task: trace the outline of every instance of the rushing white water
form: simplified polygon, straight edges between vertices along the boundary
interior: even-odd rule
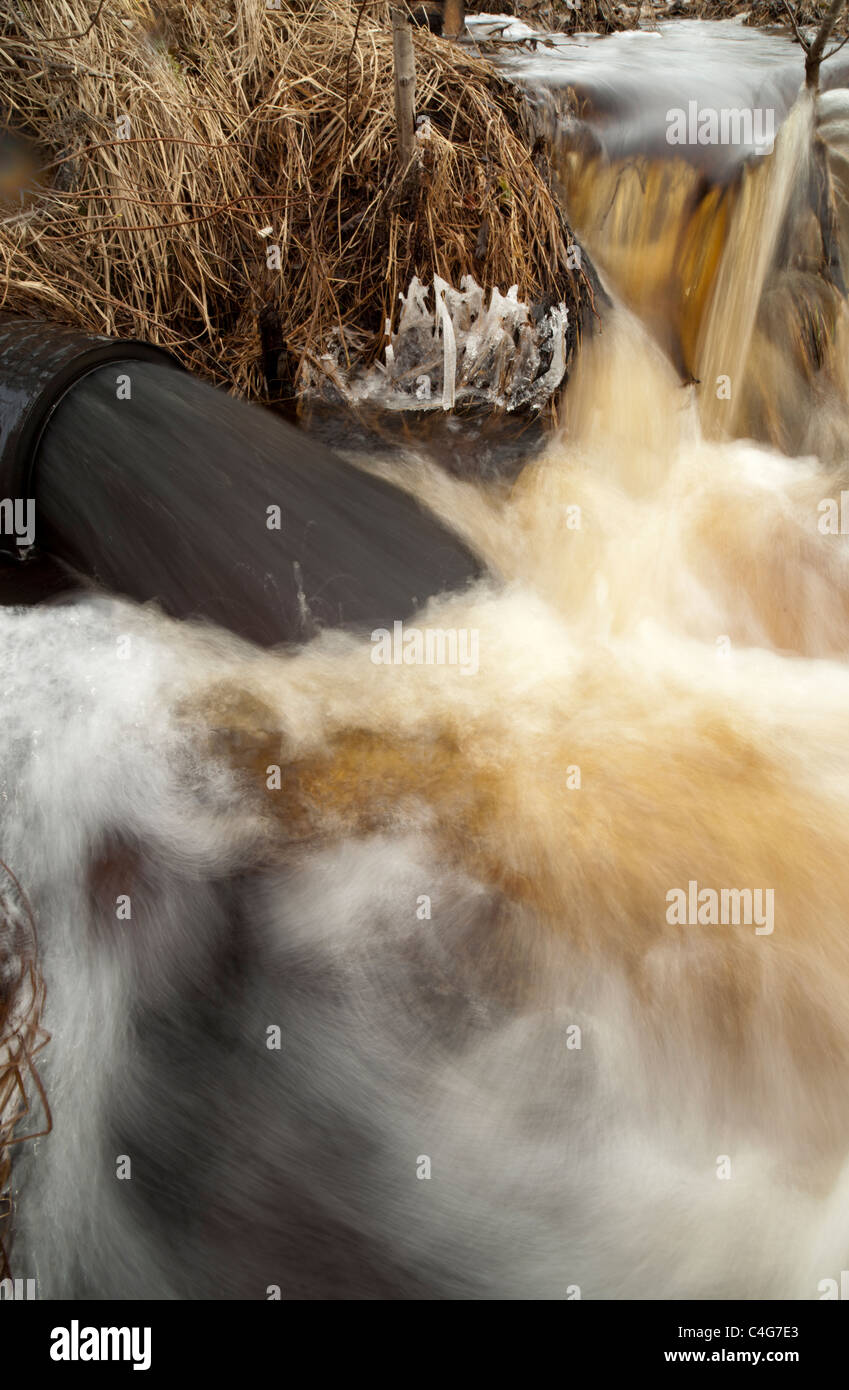
[[[0,845],[32,900],[40,927],[50,1043],[39,1058],[54,1127],[16,1160],[15,1273],[37,1277],[42,1296],[260,1297],[276,1284],[286,1297],[817,1298],[849,1262],[849,1123],[844,1084],[849,1055],[849,742],[849,557],[844,536],[823,533],[821,503],[847,487],[843,458],[791,457],[718,428],[705,437],[699,402],[636,316],[620,305],[586,353],[569,391],[567,426],[507,495],[399,464],[398,473],[488,561],[495,578],[430,602],[417,627],[475,635],[476,670],[457,661],[376,663],[370,634],[323,633],[294,655],[262,654],[227,637],[104,598],[0,615]],[[704,334],[739,333],[741,375],[771,257],[755,272],[745,260],[769,208],[777,221],[806,165],[811,113],[800,105],[759,176],[763,195],[736,202]],[[771,893],[769,917],[732,921],[670,921],[669,894],[702,890]],[[728,302],[742,257],[753,292]],[[832,439],[841,433],[845,404],[832,400]],[[115,1177],[122,1155],[132,1161],[132,1180]]]

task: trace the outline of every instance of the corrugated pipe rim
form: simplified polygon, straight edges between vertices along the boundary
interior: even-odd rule
[[[48,322],[0,313],[0,502],[37,500],[36,464],[40,442],[52,415],[66,394],[85,376],[110,363],[142,361],[160,362],[182,370],[180,362],[168,351],[138,339],[116,339]],[[9,532],[0,514],[0,560],[25,560],[15,532]]]

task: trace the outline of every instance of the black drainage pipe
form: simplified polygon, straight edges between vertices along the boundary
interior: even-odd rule
[[[26,500],[34,497],[34,469],[39,445],[49,419],[67,392],[88,374],[106,364],[121,361],[154,361],[176,367],[180,365],[170,353],[140,340],[116,340],[104,335],[89,334],[59,325],[8,315],[0,315],[0,499]],[[0,529],[0,552],[10,558],[22,558],[13,528]]]
[[[481,575],[480,563],[452,533],[404,492],[351,466],[270,411],[234,399],[175,367],[169,355],[149,345],[80,334],[46,324],[5,320],[0,324],[0,501],[35,498],[35,553],[50,554],[103,588],[142,602],[153,600],[175,618],[206,618],[264,646],[305,641],[323,627],[390,628],[438,592],[461,589]],[[20,553],[15,535],[2,537],[8,557]]]

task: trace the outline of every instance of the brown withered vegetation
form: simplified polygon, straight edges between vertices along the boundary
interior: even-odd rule
[[[36,925],[32,911],[17,879],[5,863],[0,860],[0,1280],[12,1277],[8,1256],[8,1233],[12,1211],[12,1150],[22,1142],[48,1133],[51,1126],[49,1106],[35,1065],[35,1057],[50,1039],[41,1027],[45,990],[39,967]],[[27,1133],[18,1133],[19,1125],[29,1121]],[[42,1121],[33,1120],[34,1108],[40,1110]]]
[[[245,396],[263,394],[269,374],[296,386],[336,336],[343,360],[371,360],[382,346],[384,327],[414,273],[428,281],[435,272],[454,284],[467,272],[486,287],[518,284],[520,297],[532,302],[566,301],[576,325],[584,318],[592,296],[584,273],[567,265],[571,235],[547,182],[546,159],[524,132],[521,97],[475,53],[416,27],[417,113],[431,122],[412,171],[400,169],[396,149],[391,22],[385,1],[361,6],[350,0],[300,0],[267,10],[263,0],[236,5],[220,0],[109,0],[46,0],[43,5],[9,7],[0,21],[0,125],[29,145],[32,173],[24,188],[4,189],[0,237],[1,309],[59,320],[106,333],[144,337],[169,347],[193,370]],[[268,266],[270,246],[279,246],[280,270]]]
[[[830,7],[830,0],[779,0],[695,0],[692,5],[693,17],[712,19],[724,19],[741,15],[745,24],[757,27],[771,26],[792,28],[791,12],[797,26],[808,28],[820,25]],[[835,33],[846,34],[846,16],[841,16],[835,27]]]

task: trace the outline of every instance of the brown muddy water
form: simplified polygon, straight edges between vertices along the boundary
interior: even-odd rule
[[[830,226],[820,193],[826,158],[841,194],[849,92],[797,98],[802,61],[783,38],[736,27],[668,24],[657,33],[575,43],[510,59],[557,129],[566,206],[614,302],[567,390],[563,426],[523,460],[481,434],[486,467],[445,466],[432,442],[366,448],[360,461],[426,506],[481,568],[408,614],[393,595],[381,632],[325,629],[294,650],[263,651],[226,633],[104,595],[0,612],[0,841],[39,921],[50,1042],[37,1059],[54,1122],[50,1135],[18,1150],[12,1265],[47,1297],[263,1298],[276,1285],[286,1298],[639,1299],[819,1298],[849,1261],[849,742],[849,507],[845,299],[839,284],[844,225]],[[778,114],[773,153],[673,157],[664,135],[669,108],[771,105]],[[184,485],[193,495],[179,564],[206,557],[204,481],[216,460],[186,439]],[[232,558],[266,547],[265,498],[227,514]],[[86,438],[52,447],[53,508],[86,505],[72,490],[74,449],[85,459]],[[366,515],[379,581],[385,551],[415,563],[417,540]],[[139,524],[157,477],[158,452],[141,438],[132,451]],[[588,105],[580,121],[545,94],[574,80]],[[245,499],[254,497],[251,411],[241,407]],[[124,489],[118,543],[133,562],[133,502]],[[132,1182],[116,1181],[117,1155],[132,1159]]]

